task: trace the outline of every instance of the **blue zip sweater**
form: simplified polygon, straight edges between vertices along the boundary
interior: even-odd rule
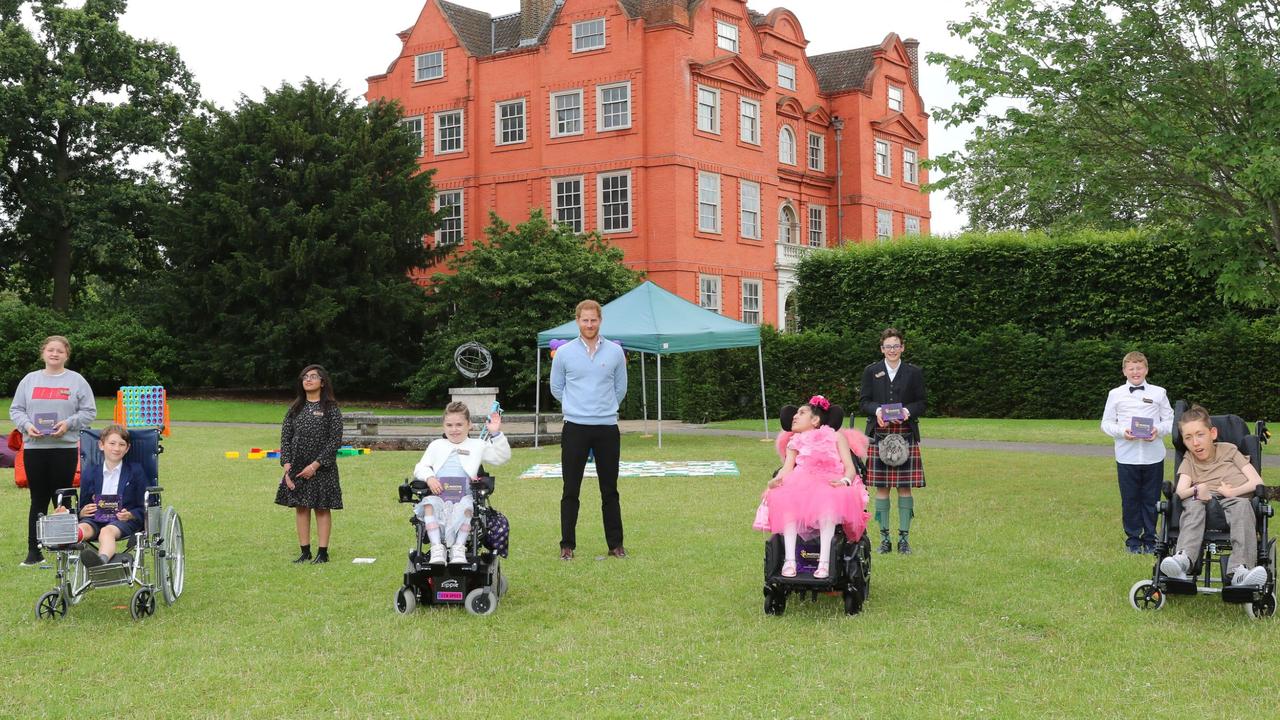
[[[551,393],[561,404],[565,421],[585,425],[616,425],[618,420],[618,408],[627,391],[627,374],[623,348],[599,335],[595,356],[590,355],[581,337],[558,348],[551,367]]]

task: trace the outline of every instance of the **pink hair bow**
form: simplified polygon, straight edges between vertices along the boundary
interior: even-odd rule
[[[830,409],[830,401],[821,395],[814,395],[809,400],[807,404],[814,407],[819,407],[825,411]]]

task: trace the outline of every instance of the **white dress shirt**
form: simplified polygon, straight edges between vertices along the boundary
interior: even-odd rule
[[[1163,437],[1173,433],[1173,412],[1164,389],[1145,381],[1143,390],[1130,391],[1131,384],[1127,382],[1109,392],[1101,424],[1102,431],[1113,438],[1116,461],[1121,464],[1148,465],[1163,461],[1166,455]],[[1153,441],[1125,439],[1124,432],[1129,429],[1132,417],[1144,417],[1152,419],[1158,434]]]
[[[104,462],[103,471],[103,476],[101,492],[102,495],[114,495],[118,494],[119,484],[123,463],[119,463],[113,468]]]
[[[901,358],[897,364],[897,365],[891,367],[887,361],[885,363],[886,371],[890,382],[893,382],[899,369],[900,369],[902,363]]]

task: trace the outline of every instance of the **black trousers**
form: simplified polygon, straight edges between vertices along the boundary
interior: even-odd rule
[[[1126,538],[1126,546],[1131,551],[1154,546],[1156,539],[1156,508],[1163,479],[1163,461],[1147,465],[1117,464],[1118,482],[1122,504],[1122,523]]]
[[[562,533],[561,548],[576,548],[576,526],[579,509],[579,495],[589,451],[593,454],[599,483],[603,524],[607,546],[611,550],[623,546],[623,528],[617,484],[620,454],[620,434],[617,425],[582,425],[566,421],[563,426],[561,442],[561,456],[563,487],[560,512]]]
[[[37,547],[36,522],[39,515],[48,513],[57,490],[72,487],[78,460],[78,450],[74,448],[57,448],[53,449],[24,449],[24,463],[30,495],[30,505],[28,523],[28,543],[29,551],[35,551]]]

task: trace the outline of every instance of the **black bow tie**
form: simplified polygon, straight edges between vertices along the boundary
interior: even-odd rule
[[[1130,393],[1138,391],[1145,390],[1145,385],[1132,386],[1132,384],[1129,388]]]

